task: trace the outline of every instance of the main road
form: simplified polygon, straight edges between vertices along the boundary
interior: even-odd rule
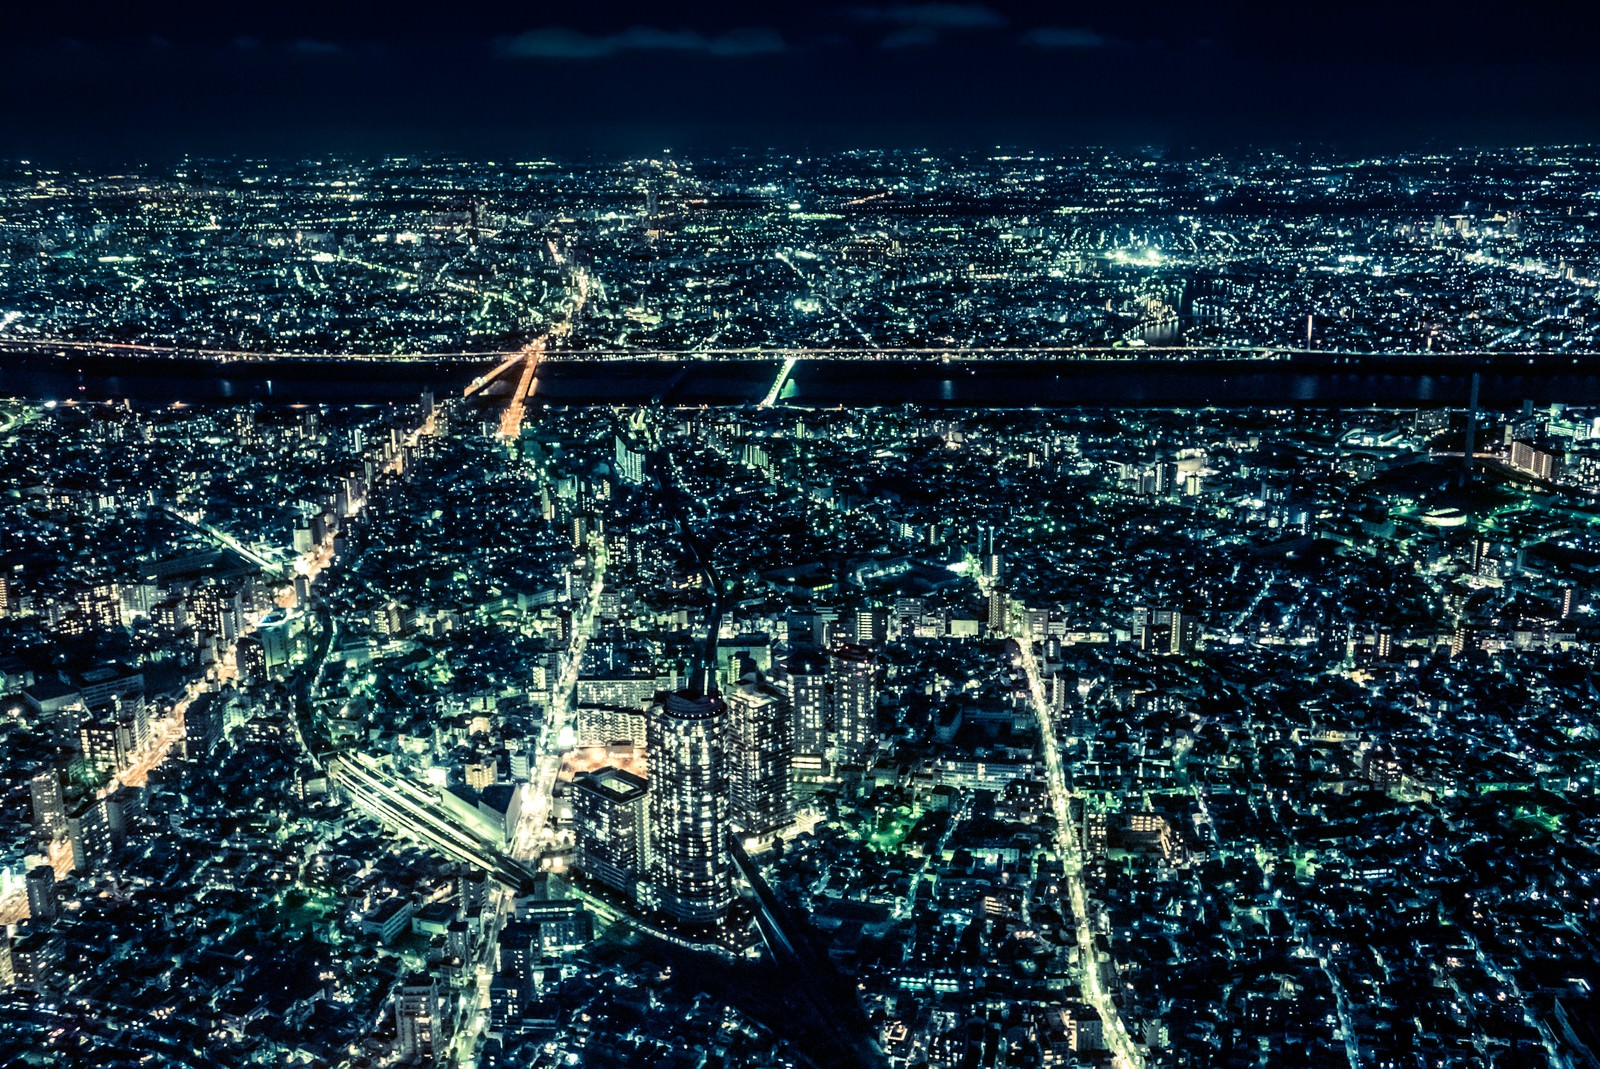
[[[1015,664],[1025,673],[1031,707],[1038,725],[1056,830],[1057,847],[1061,855],[1071,905],[1076,924],[1081,967],[1081,998],[1095,1009],[1102,1022],[1104,1039],[1117,1069],[1144,1069],[1144,1054],[1132,1040],[1119,1009],[1107,989],[1097,961],[1087,885],[1084,876],[1081,844],[1071,817],[1070,797],[1051,708],[1045,697],[1030,639],[1025,636],[1012,640],[1018,651]],[[985,603],[994,591],[993,581],[983,576],[981,569],[974,568]]]

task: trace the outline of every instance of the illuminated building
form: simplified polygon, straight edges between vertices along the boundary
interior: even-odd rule
[[[729,745],[727,758],[731,820],[747,833],[762,833],[785,827],[793,820],[792,767],[794,755],[794,725],[788,699],[773,686],[752,681],[741,682],[725,696],[729,712]]]
[[[683,690],[657,699],[647,719],[649,837],[647,864],[653,895],[660,909],[681,922],[701,924],[714,923],[724,917],[732,897],[730,863],[725,842],[727,826],[727,787],[723,764],[727,708],[718,698]]]
[[[35,833],[41,840],[52,841],[66,835],[67,821],[59,775],[53,768],[36,773],[30,780],[30,793],[32,805],[32,817]]]
[[[646,781],[630,772],[615,768],[605,768],[597,771],[579,773],[573,780],[572,805],[577,834],[577,867],[592,878],[631,896],[638,878],[645,867],[647,825],[645,817]]]
[[[579,903],[564,901],[531,902],[521,909],[520,921],[533,933],[529,950],[536,950],[541,959],[550,959],[582,949],[593,937],[593,923],[590,915]]]
[[[17,985],[35,990],[47,990],[55,983],[62,963],[63,949],[61,941],[50,932],[37,928],[21,936],[11,947],[14,981]]]
[[[99,800],[89,800],[68,817],[68,834],[72,850],[74,870],[80,873],[91,872],[110,857],[112,850],[111,834],[104,803]]]
[[[125,765],[127,752],[122,744],[123,734],[115,720],[103,718],[85,722],[80,728],[80,742],[85,763],[97,776],[108,778],[117,775]]]
[[[191,618],[197,627],[220,638],[225,643],[235,641],[243,627],[240,593],[236,590],[219,584],[210,584],[196,589],[191,596]]]
[[[1526,440],[1512,440],[1510,451],[1510,463],[1513,468],[1536,479],[1551,480],[1559,473],[1562,455],[1559,451],[1540,447]]]
[[[833,749],[836,761],[843,763],[859,760],[869,750],[876,735],[876,665],[871,651],[858,645],[843,645],[832,649],[828,667],[833,719]]]
[[[1200,629],[1199,622],[1195,617],[1173,610],[1139,610],[1135,615],[1134,625],[1138,636],[1141,651],[1163,655],[1179,656],[1192,653],[1198,641]]]
[[[463,768],[463,776],[468,786],[474,790],[481,792],[486,788],[495,784],[498,778],[498,767],[496,762],[492,759],[466,763]]]
[[[990,592],[988,600],[987,621],[988,630],[995,634],[1004,634],[1006,630],[1008,610],[1008,598],[1004,590],[997,587]]]
[[[434,1056],[436,1048],[443,1038],[440,1028],[441,1006],[437,982],[424,973],[413,973],[404,981],[396,1001],[395,1012],[398,1057],[404,1062],[414,1062]]]
[[[794,772],[798,775],[815,775],[822,771],[828,749],[829,735],[826,663],[819,656],[801,654],[790,658],[778,683],[786,692],[793,720],[792,739]]]
[[[29,871],[26,880],[26,889],[30,918],[41,923],[48,923],[54,921],[57,915],[57,902],[55,892],[56,873],[50,865],[38,865]]]
[[[643,483],[648,447],[648,428],[643,413],[640,409],[630,417],[626,426],[617,432],[614,441],[614,465],[617,478],[627,485],[637,486]]]

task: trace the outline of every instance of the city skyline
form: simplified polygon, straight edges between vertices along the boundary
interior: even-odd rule
[[[1508,5],[1045,5],[986,0],[746,5],[201,6],[91,4],[20,11],[1,47],[0,247],[0,1065],[51,1067],[879,1069],[1593,1069],[1600,1050],[1600,245],[1600,122],[1587,104],[1593,13]]]

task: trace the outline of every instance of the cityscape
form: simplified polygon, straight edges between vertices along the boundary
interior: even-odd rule
[[[1572,147],[1355,156],[1315,150],[1173,155],[1150,151],[992,152],[954,157],[906,151],[854,151],[807,158],[752,151],[720,158],[493,162],[438,158],[274,160],[200,159],[119,174],[12,162],[0,166],[6,270],[0,281],[5,341],[135,345],[257,354],[403,355],[512,352],[582,308],[582,329],[563,346],[578,353],[864,350],[1189,348],[1326,350],[1353,353],[1593,352],[1600,347],[1592,231],[1600,150]]]
[[[9,162],[0,180],[0,498],[0,1060],[9,1065],[921,1067],[1594,1066],[1600,1056],[1600,734],[1594,713],[1600,523],[1596,149],[1570,147],[1355,156],[1314,149],[1226,154],[851,151],[557,160],[198,158],[118,172]]]

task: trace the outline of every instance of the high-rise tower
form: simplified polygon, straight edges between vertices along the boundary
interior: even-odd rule
[[[644,483],[650,436],[650,429],[641,409],[631,415],[625,424],[616,432],[614,440],[614,468],[617,478],[627,485],[636,486]]]
[[[405,979],[396,998],[395,1007],[396,1042],[397,1054],[402,1062],[411,1063],[434,1057],[442,1046],[441,1011],[440,995],[437,982],[425,973],[413,973]]]
[[[872,650],[858,645],[840,645],[831,651],[828,670],[834,725],[833,751],[836,762],[845,763],[859,760],[869,749],[876,735],[876,667]]]
[[[622,769],[604,768],[597,771],[579,773],[573,780],[571,797],[577,834],[577,866],[592,878],[631,896],[635,893],[635,883],[645,867],[646,849],[645,799],[647,782]]]
[[[822,771],[829,745],[828,707],[826,662],[818,652],[794,654],[784,665],[785,672],[778,682],[786,693],[793,720],[793,734],[794,772],[805,775],[816,775]]]
[[[713,924],[725,915],[732,897],[730,862],[725,839],[727,831],[727,785],[723,764],[727,711],[723,701],[691,690],[658,697],[647,718],[648,790],[648,873],[661,909],[682,923]]]
[[[36,835],[45,843],[64,837],[67,829],[67,820],[59,775],[54,768],[46,768],[33,776],[30,781],[30,793],[33,825]]]
[[[729,712],[729,745],[727,758],[731,820],[747,833],[763,833],[786,827],[793,819],[792,767],[794,752],[793,720],[788,700],[780,690],[752,678],[736,685],[725,697]]]
[[[55,891],[56,873],[50,865],[38,865],[29,872],[26,878],[26,891],[29,909],[29,915],[36,923],[45,924],[54,921],[57,915],[57,903]]]

